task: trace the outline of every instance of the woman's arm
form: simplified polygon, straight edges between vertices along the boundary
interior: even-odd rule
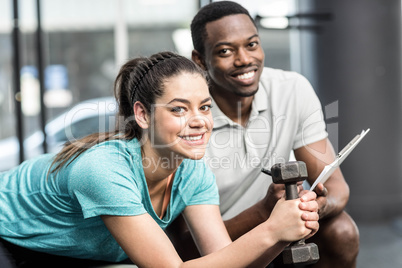
[[[139,267],[179,267],[182,262],[176,251],[168,238],[164,232],[148,213],[136,216],[101,216],[106,226],[117,242],[132,261]]]
[[[319,219],[317,213],[302,212],[299,207],[302,202],[298,199],[286,201],[281,199],[275,207],[269,219],[235,241],[231,243],[220,216],[218,207],[202,205],[187,207],[184,213],[194,236],[200,249],[206,256],[183,263],[164,232],[148,214],[136,216],[101,216],[104,222],[116,240],[134,263],[141,267],[221,267],[225,266],[234,267],[244,267],[257,264],[263,267],[273,259],[283,248],[288,242],[300,239],[310,234],[314,228],[318,230],[318,226],[306,228],[307,223],[315,222]]]
[[[225,226],[221,218],[220,212],[217,206],[196,206],[188,206],[183,214],[195,242],[201,255],[211,254],[210,258],[215,260],[218,265],[227,265],[232,260],[240,267],[245,266],[262,267],[266,267],[269,262],[283,250],[287,243],[275,243],[274,239],[267,239],[265,247],[262,245],[258,245],[257,241],[265,235],[259,236],[258,233],[269,233],[269,230],[264,231],[262,226],[256,228],[233,243],[232,243]],[[254,251],[252,247],[256,247]]]
[[[286,201],[282,198],[275,207],[269,219],[236,240],[230,244],[230,239],[221,218],[218,206],[190,206],[185,209],[184,216],[196,243],[198,248],[202,255],[210,254],[211,260],[213,256],[218,265],[230,264],[231,267],[266,267],[289,243],[314,234],[318,229],[318,218],[317,209],[318,205],[315,201],[316,193],[310,192],[305,195],[302,203],[300,199],[292,202]],[[208,265],[215,265],[215,262]],[[303,207],[303,211],[299,210]]]
[[[264,237],[263,233],[267,234],[271,233],[268,229],[266,230],[261,226],[256,228],[241,239],[215,252],[200,258],[188,261],[183,263],[165,234],[162,230],[148,214],[136,216],[104,216],[102,217],[106,225],[119,244],[134,263],[139,267],[203,267],[244,267],[249,266],[263,254],[265,250],[271,246],[271,239]],[[225,234],[218,237],[212,237],[203,240],[202,247],[209,243],[209,249],[217,248],[216,244],[221,244],[220,238],[225,237]],[[213,223],[208,228],[214,229]],[[202,249],[206,253],[208,249]],[[228,238],[227,232],[225,238]]]
[[[215,205],[194,205],[186,207],[183,213],[184,218],[200,253],[203,256],[219,250],[229,245],[232,241],[229,236],[220,214],[219,206]]]
[[[252,206],[245,210],[241,212],[237,215],[229,219],[224,221],[227,230],[232,240],[236,240],[239,237],[252,229],[256,226],[260,224],[268,219],[276,203],[285,193],[285,186],[282,184],[277,184],[271,183],[268,189],[267,193],[264,198]],[[301,182],[297,184],[299,193],[303,189]]]

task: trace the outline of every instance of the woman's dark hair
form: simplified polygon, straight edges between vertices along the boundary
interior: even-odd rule
[[[204,43],[207,38],[206,24],[220,19],[227,16],[241,14],[247,15],[256,27],[257,29],[255,22],[248,12],[244,7],[237,3],[230,1],[217,1],[209,4],[201,8],[195,16],[192,21],[191,26],[191,32],[193,44],[194,48],[203,56],[205,51]]]
[[[142,137],[142,130],[135,120],[133,108],[134,103],[138,101],[143,104],[148,113],[151,113],[152,106],[155,102],[156,98],[162,96],[164,89],[164,83],[167,79],[178,75],[183,72],[193,74],[198,74],[206,79],[206,74],[200,67],[190,60],[172,52],[161,52],[148,57],[141,57],[130,60],[122,66],[118,74],[114,83],[114,92],[119,108],[117,116],[117,122],[115,130],[111,132],[101,133],[95,133],[73,142],[67,142],[63,149],[57,154],[52,164],[50,172],[58,172],[64,165],[69,164],[85,151],[95,145],[106,141],[119,139],[130,140],[136,137],[139,141]]]

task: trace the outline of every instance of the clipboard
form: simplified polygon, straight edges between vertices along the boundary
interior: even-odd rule
[[[337,155],[335,161],[328,165],[324,167],[324,168],[311,187],[310,190],[313,191],[316,186],[319,182],[324,184],[327,180],[339,166],[360,142],[370,130],[371,129],[366,129],[368,130],[364,130],[359,134],[354,137]]]

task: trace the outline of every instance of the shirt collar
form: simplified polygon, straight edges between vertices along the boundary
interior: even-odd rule
[[[259,113],[268,109],[268,94],[260,82],[258,92],[254,95],[254,98],[252,104],[251,113],[250,117],[252,117],[259,114]],[[238,124],[234,122],[223,113],[219,108],[215,101],[212,98],[212,106],[211,110],[214,121],[214,129],[222,127],[228,125],[233,126]]]
[[[211,111],[213,117],[214,123],[214,129],[222,127],[228,125],[234,125],[235,123],[224,114],[220,109],[212,97],[212,103],[211,101],[212,106]]]
[[[261,82],[259,84],[259,88],[257,92],[254,97],[254,99],[252,105],[252,110],[254,109],[259,112],[260,112],[264,111],[268,109],[268,94],[265,88],[265,86],[264,88]]]

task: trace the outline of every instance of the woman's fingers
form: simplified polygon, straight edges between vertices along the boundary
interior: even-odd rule
[[[301,192],[301,201],[304,202],[316,200],[317,196],[317,194],[316,193],[312,191],[305,190]]]
[[[310,234],[305,237],[305,239],[307,239],[311,237],[315,234],[316,234],[319,229],[319,225],[318,221],[306,221],[305,224],[306,228],[310,230],[311,230]]]
[[[301,202],[299,205],[299,209],[304,211],[317,212],[318,210],[318,203],[315,201],[309,201],[307,202]]]

